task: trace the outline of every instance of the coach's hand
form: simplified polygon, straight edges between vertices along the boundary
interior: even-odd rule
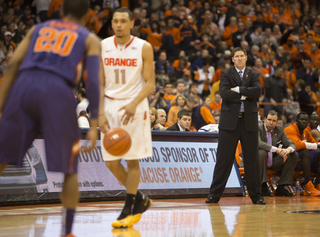
[[[98,121],[99,127],[102,133],[106,134],[107,132],[108,129],[109,131],[110,127],[108,120],[104,114],[100,114],[98,118]]]
[[[121,123],[122,121],[123,125],[127,125],[128,123],[133,121],[136,110],[136,105],[131,102],[127,105],[126,105],[119,109],[119,111],[124,110],[125,110],[123,116],[121,118]]]

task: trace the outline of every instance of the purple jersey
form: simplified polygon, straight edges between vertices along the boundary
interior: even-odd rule
[[[51,72],[65,79],[70,84],[74,86],[77,82],[78,74],[78,66],[81,65],[85,56],[85,43],[87,38],[90,33],[87,29],[80,25],[64,19],[65,20],[51,20],[37,25],[31,37],[30,45],[26,55],[18,71],[24,71],[32,69],[38,69]]]

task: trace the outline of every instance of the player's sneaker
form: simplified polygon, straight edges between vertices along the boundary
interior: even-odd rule
[[[132,227],[134,223],[132,221],[132,215],[129,215],[125,214],[122,212],[118,218],[112,223],[112,227],[117,228],[128,228]]]
[[[320,191],[320,185],[319,183],[316,187],[316,189]]]
[[[141,214],[143,213],[152,205],[153,201],[150,199],[144,194],[143,195],[143,200],[139,203],[135,203],[134,206],[132,213],[132,220],[133,224],[136,224],[141,218]]]
[[[66,237],[74,237],[76,236],[71,233],[65,236]]]
[[[118,229],[112,229],[112,233],[113,237],[141,237],[140,233],[136,230],[132,228],[124,228],[126,229],[122,228],[123,229],[116,228]]]
[[[311,181],[310,181],[306,184],[304,194],[306,196],[320,196],[320,191],[316,189]]]

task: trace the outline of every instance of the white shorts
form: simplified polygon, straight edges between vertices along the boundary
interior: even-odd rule
[[[105,149],[103,145],[101,147],[103,160],[106,161],[118,160],[122,158],[126,160],[130,160],[147,158],[152,156],[151,129],[149,111],[149,104],[147,99],[145,99],[137,106],[135,115],[133,121],[128,123],[127,125],[123,125],[120,121],[124,113],[125,110],[117,111],[122,107],[130,103],[132,99],[119,100],[111,99],[105,97],[104,104],[104,113],[109,123],[111,129],[116,128],[122,128],[128,132],[131,137],[131,147],[127,153],[122,157],[114,156],[108,153]],[[103,139],[104,135],[105,134],[101,133],[101,142]]]

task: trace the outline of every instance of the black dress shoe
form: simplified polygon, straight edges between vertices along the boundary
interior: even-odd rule
[[[207,203],[218,203],[219,201],[220,200],[216,198],[209,196],[211,197],[209,197],[204,201]]]
[[[293,194],[289,192],[289,191],[285,189],[283,185],[278,185],[277,190],[276,188],[275,196],[280,196],[293,197]]]
[[[266,205],[266,203],[263,198],[261,198],[255,201],[251,201],[254,203],[252,204],[262,205]]]
[[[261,192],[262,196],[274,196],[274,195],[270,190],[266,183],[265,183],[263,184],[262,184],[261,188]]]

